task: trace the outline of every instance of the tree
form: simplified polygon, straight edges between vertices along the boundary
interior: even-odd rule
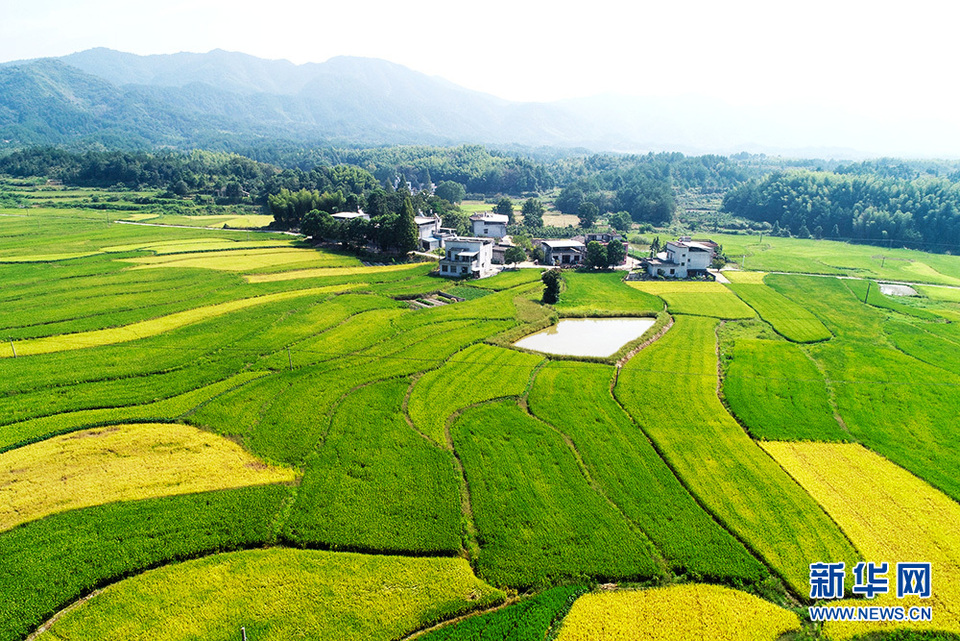
[[[615,266],[623,264],[627,254],[626,246],[621,242],[617,240],[613,240],[606,246],[607,260],[607,266]]]
[[[544,208],[540,200],[535,198],[529,198],[524,203],[522,207],[522,213],[525,226],[531,228],[543,228],[543,218]]]
[[[650,258],[656,257],[656,255],[661,249],[661,243],[658,235],[654,239],[650,246]]]
[[[411,199],[409,197],[404,199],[402,207],[398,214],[395,224],[393,236],[396,250],[403,254],[419,249],[420,247],[419,229],[415,221],[415,213],[413,208]]]
[[[508,197],[502,197],[498,202],[494,210],[495,213],[507,216],[510,224],[514,224],[514,209],[512,200]]]
[[[599,210],[596,204],[584,200],[578,207],[578,216],[581,228],[589,228],[594,225],[599,214]]]
[[[546,271],[542,274],[541,279],[545,286],[543,294],[542,301],[547,304],[554,304],[559,301],[559,297],[561,281],[561,277],[559,269],[551,269]]]
[[[504,254],[504,261],[508,264],[515,264],[526,260],[526,254],[522,248],[516,246],[512,246],[507,248]]]
[[[460,203],[465,197],[466,191],[463,185],[454,181],[447,180],[438,184],[434,191],[435,195],[451,203],[456,204]]]
[[[598,268],[603,268],[607,266],[607,249],[603,244],[597,241],[590,241],[587,245],[587,251],[586,264],[591,267]]]
[[[629,213],[625,211],[620,211],[609,216],[609,222],[610,226],[620,232],[625,233],[629,231],[632,224],[632,220]]]

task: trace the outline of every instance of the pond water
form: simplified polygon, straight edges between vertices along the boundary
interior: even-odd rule
[[[586,318],[582,319],[563,319],[556,325],[526,337],[514,343],[518,347],[550,354],[576,356],[608,357],[615,353],[625,344],[639,337],[655,323],[654,318]]]

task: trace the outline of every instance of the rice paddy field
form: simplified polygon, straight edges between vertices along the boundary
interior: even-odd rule
[[[960,258],[785,238],[721,237],[728,255],[744,252],[748,270],[731,276],[732,283],[623,281],[620,273],[566,272],[558,305],[541,304],[540,270],[512,270],[482,281],[451,282],[431,275],[434,264],[367,265],[351,254],[314,248],[289,235],[238,230],[235,211],[180,227],[137,210],[85,210],[81,203],[98,192],[61,191],[30,207],[0,212],[0,641],[37,639],[237,639],[343,639],[653,639],[850,639],[880,632],[911,640],[960,633],[957,611],[960,437],[955,424],[960,400],[960,297],[937,285],[960,283]],[[807,619],[811,562],[931,561],[934,575],[933,622],[920,629],[813,624]],[[582,362],[514,349],[512,343],[567,316],[659,316],[657,339],[634,353]],[[838,275],[915,281],[920,296],[908,300],[883,295],[873,281],[838,279]],[[464,301],[417,310],[409,302],[442,290]]]

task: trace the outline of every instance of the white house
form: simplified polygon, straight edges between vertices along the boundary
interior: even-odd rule
[[[650,276],[660,276],[674,278],[686,278],[690,276],[700,276],[705,274],[714,257],[714,248],[709,244],[693,241],[688,237],[682,237],[677,241],[668,241],[665,246],[666,251],[658,253],[656,258],[646,259],[641,262]]]
[[[492,255],[494,242],[492,238],[467,237],[456,237],[446,240],[444,257],[439,261],[439,274],[444,277],[459,278],[475,277],[481,278],[493,275],[496,271],[492,265]]]
[[[574,240],[541,240],[541,247],[544,256],[543,264],[554,266],[569,266],[582,264],[586,256],[586,246],[582,242]]]
[[[361,210],[357,212],[341,212],[332,214],[332,218],[343,221],[348,221],[355,218],[362,218],[366,220],[370,220],[371,216]]]
[[[507,225],[509,221],[508,216],[489,212],[479,213],[470,216],[473,236],[479,237],[502,238],[507,236]]]

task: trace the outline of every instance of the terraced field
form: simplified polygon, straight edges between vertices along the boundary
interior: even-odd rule
[[[558,641],[612,641],[618,639],[648,639],[652,641],[678,641],[690,639],[708,639],[720,641],[776,641],[782,634],[802,627],[796,614],[751,595],[719,586],[689,584],[643,591],[622,591],[588,594],[577,601],[560,630]]]
[[[672,329],[663,338],[630,361],[622,370],[615,389],[617,398],[654,443],[660,453],[693,493],[717,518],[769,564],[799,594],[807,587],[809,564],[823,558],[841,559],[854,564],[858,556],[850,543],[816,503],[755,444],[725,410],[716,395],[717,383],[715,320],[696,316],[678,316]]]
[[[444,618],[503,600],[503,593],[475,578],[466,561],[459,559],[423,559],[275,549],[227,553],[154,570],[115,585],[63,617],[37,639],[125,639],[149,637],[170,640],[190,638],[236,640],[242,626],[250,637],[261,639],[394,639]]]
[[[667,308],[671,313],[713,317],[723,319],[743,319],[755,317],[755,312],[732,292],[723,285],[715,282],[661,281],[629,281],[628,285],[640,291],[660,298],[666,302]]]
[[[620,275],[567,272],[559,306],[543,306],[539,270],[515,270],[478,282],[451,283],[429,275],[431,264],[365,267],[353,256],[302,247],[289,237],[233,231],[112,224],[140,212],[69,209],[12,210],[0,226],[0,571],[0,641],[23,639],[59,611],[103,587],[104,591],[66,614],[39,638],[237,638],[242,625],[250,638],[399,638],[438,624],[426,639],[566,639],[672,632],[674,638],[771,638],[799,627],[795,615],[770,602],[805,602],[809,563],[917,553],[930,557],[943,581],[955,581],[952,523],[960,488],[955,412],[960,403],[957,304],[948,297],[900,302],[866,290],[866,283],[778,274],[739,274],[729,288],[716,283],[621,282]],[[660,339],[625,362],[573,362],[511,349],[511,342],[566,315],[652,315],[666,304],[674,323]],[[960,279],[952,258],[911,254],[914,262],[889,268]],[[466,301],[417,311],[407,301],[443,288]],[[764,257],[772,270],[810,263],[812,254],[788,258],[783,238]],[[897,532],[907,547],[881,547],[896,536],[884,515],[918,522]],[[636,589],[594,592],[595,585],[610,581]],[[844,270],[846,259],[822,255]]]
[[[848,535],[867,560],[888,564],[890,593],[879,595],[871,605],[886,606],[931,606],[934,611],[934,621],[907,625],[834,623],[827,626],[833,638],[846,639],[866,632],[903,627],[960,633],[960,505],[913,475],[858,444],[787,443],[764,443],[764,448],[817,500]],[[932,564],[932,596],[928,601],[915,597],[896,598],[895,562],[921,559]]]

